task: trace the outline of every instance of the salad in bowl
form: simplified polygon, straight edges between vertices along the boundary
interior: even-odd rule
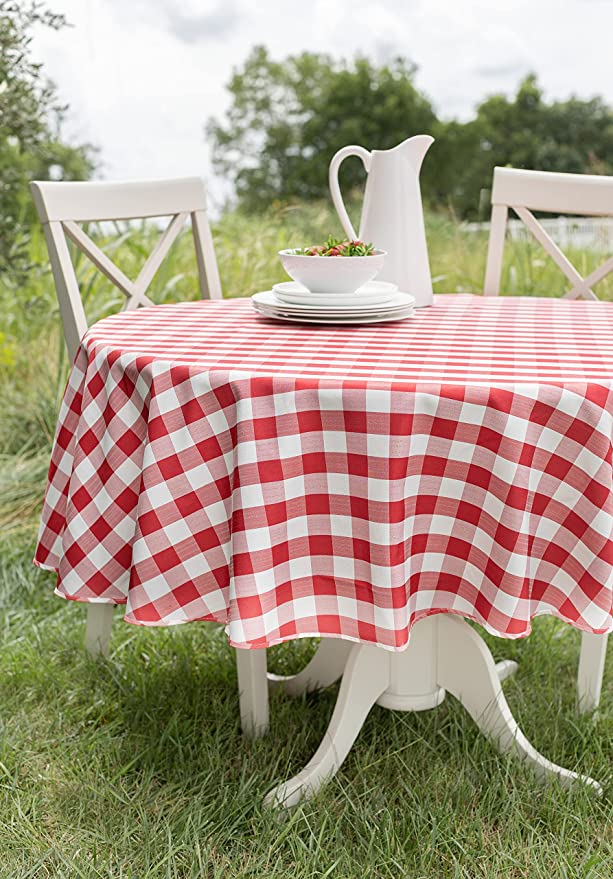
[[[386,255],[385,251],[376,249],[372,244],[356,240],[342,240],[330,236],[323,244],[279,251],[279,256],[284,269],[290,277],[301,284],[312,293],[321,294],[351,294],[374,278],[382,268]]]

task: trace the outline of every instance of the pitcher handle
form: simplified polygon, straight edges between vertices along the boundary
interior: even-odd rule
[[[338,178],[338,174],[340,166],[343,160],[350,156],[356,156],[360,158],[367,173],[370,167],[371,153],[363,147],[356,145],[349,145],[337,151],[330,162],[329,171],[329,185],[333,202],[344,230],[351,240],[355,240],[357,236],[349,218],[341,193]]]

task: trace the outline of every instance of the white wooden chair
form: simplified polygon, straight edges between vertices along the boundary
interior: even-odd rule
[[[492,211],[484,290],[486,296],[498,295],[502,270],[506,227],[509,209],[514,211],[568,279],[571,287],[563,298],[598,299],[592,288],[613,270],[613,255],[584,279],[535,217],[532,211],[587,216],[613,216],[613,177],[605,176],[558,173],[495,167],[492,194]],[[597,708],[600,700],[608,636],[583,633],[577,683],[578,706],[581,712],[590,712]]]
[[[222,295],[218,271],[208,219],[205,188],[202,179],[193,177],[168,180],[118,183],[96,182],[32,182],[31,191],[44,231],[58,298],[68,356],[73,360],[88,326],[76,276],[67,244],[67,236],[126,297],[124,309],[153,304],[146,294],[153,278],[187,220],[191,220],[202,298],[220,299]],[[135,281],[131,281],[97,245],[81,227],[80,223],[168,217],[172,217]],[[253,736],[265,732],[268,720],[268,710],[265,650],[237,650],[241,719],[244,732]],[[85,646],[92,656],[108,655],[114,605],[88,604]]]

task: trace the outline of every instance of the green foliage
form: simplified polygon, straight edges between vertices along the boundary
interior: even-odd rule
[[[476,215],[482,200],[481,192],[490,186],[493,167],[503,166],[573,173],[613,174],[613,111],[600,97],[585,101],[574,97],[566,101],[547,103],[535,77],[531,74],[522,83],[513,99],[498,94],[488,98],[479,105],[475,119],[464,125],[452,124],[441,134],[448,139],[445,145],[447,165],[444,181],[445,191],[458,214],[463,217]]]
[[[93,149],[86,145],[73,147],[64,143],[59,133],[64,109],[58,101],[55,87],[44,76],[40,65],[30,59],[31,30],[36,24],[58,29],[66,25],[64,16],[52,14],[37,0],[0,0],[0,271],[23,269],[29,228],[34,219],[28,184],[31,179],[85,179],[93,170]]]
[[[288,57],[282,62],[273,61],[264,47],[256,47],[228,84],[231,103],[225,123],[209,119],[207,130],[213,150],[214,168],[234,185],[241,207],[258,212],[276,200],[315,199],[327,196],[327,171],[329,162],[336,149],[355,142],[370,148],[387,149],[416,133],[431,133],[437,140],[425,160],[422,175],[422,191],[427,203],[435,207],[450,206],[461,219],[485,215],[494,165],[568,172],[613,173],[613,110],[600,98],[547,102],[534,76],[527,76],[512,99],[499,94],[487,98],[479,105],[474,118],[466,123],[439,120],[429,100],[414,86],[415,67],[402,58],[378,67],[361,56],[350,62],[333,60],[329,56],[306,53]],[[341,166],[342,184],[346,192],[361,186],[365,173],[356,159]]]

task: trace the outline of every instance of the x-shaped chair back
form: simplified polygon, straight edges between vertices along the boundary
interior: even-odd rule
[[[60,310],[67,351],[73,361],[81,340],[87,329],[87,321],[67,241],[68,237],[126,297],[124,307],[130,309],[153,304],[146,294],[153,278],[187,220],[191,220],[202,298],[221,299],[221,287],[207,214],[206,194],[203,182],[200,178],[182,178],[170,180],[116,183],[96,182],[32,182],[31,191],[45,234]],[[144,265],[135,281],[131,281],[99,247],[81,227],[81,223],[169,217],[171,220]],[[88,603],[86,648],[94,656],[108,653],[113,613],[113,604]]]
[[[568,279],[572,287],[563,298],[575,298],[598,299],[592,288],[613,270],[613,255],[584,279],[535,217],[532,211],[587,216],[613,216],[613,177],[591,175],[558,173],[495,167],[492,194],[492,212],[484,291],[484,295],[498,295],[502,270],[505,233],[509,208],[514,211]]]
[[[76,276],[67,244],[68,237],[126,297],[124,309],[153,304],[146,294],[152,280],[187,220],[191,220],[202,298],[221,298],[221,287],[207,215],[206,194],[203,181],[196,177],[167,180],[117,183],[95,182],[32,182],[31,191],[44,230],[56,287],[65,338],[69,355],[72,360],[88,326]],[[100,248],[81,227],[80,223],[156,218],[171,216],[171,220],[144,265],[135,281],[130,280]]]

